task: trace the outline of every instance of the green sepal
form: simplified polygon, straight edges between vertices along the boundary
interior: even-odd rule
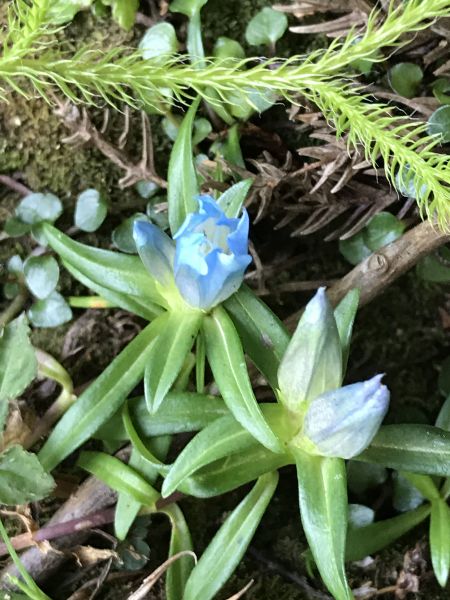
[[[156,510],[156,503],[160,495],[142,476],[129,466],[125,464],[117,458],[101,452],[82,451],[77,462],[78,466],[89,472],[117,492],[122,492],[129,495],[141,504],[153,510]]]
[[[245,363],[245,359],[240,339],[231,319],[223,308],[219,306],[214,309],[210,316],[205,317],[203,324],[203,330],[205,335],[206,349],[208,360],[218,387],[224,400],[235,419],[263,445],[274,452],[283,452],[282,445],[265,420],[254,394]]]
[[[316,456],[310,455],[298,449],[292,449],[296,461],[299,493],[300,514],[304,531],[319,571],[324,582],[336,600],[352,600],[353,596],[347,582],[345,571],[345,551],[348,513],[345,462],[341,459]]]
[[[116,412],[131,391],[142,378],[146,364],[154,342],[166,322],[166,314],[160,316],[139,333],[90,386],[82,393],[78,399],[64,415],[54,428],[39,454],[41,462],[46,470],[50,471],[66,457],[87,440]]]
[[[227,518],[206,549],[191,574],[187,582],[184,593],[183,600],[210,600],[224,584],[236,568],[245,552],[264,513],[275,491],[279,475],[275,472],[261,476],[251,491],[233,511]]]
[[[153,414],[157,412],[169,390],[178,376],[183,366],[185,360],[194,343],[198,331],[201,325],[203,313],[199,311],[177,311],[167,313],[167,317],[164,328],[161,332],[149,355],[144,377],[145,396],[149,412]]]

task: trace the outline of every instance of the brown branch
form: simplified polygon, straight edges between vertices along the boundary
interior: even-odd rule
[[[450,235],[439,230],[428,221],[425,221],[416,226],[397,240],[375,252],[355,267],[345,276],[328,289],[327,293],[331,303],[336,306],[351,289],[359,288],[361,293],[360,300],[361,307],[383,292],[385,288],[414,266],[419,260],[450,241]],[[302,311],[298,311],[284,322],[291,331],[295,328]]]
[[[23,184],[19,182],[15,179],[9,176],[5,175],[0,175],[0,182],[7,187],[23,196],[26,196],[32,193],[32,190],[31,190]]]

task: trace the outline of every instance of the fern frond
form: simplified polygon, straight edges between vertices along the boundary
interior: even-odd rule
[[[352,30],[343,41],[336,38],[328,48],[323,51],[319,50],[308,58],[308,63],[314,63],[314,67],[322,74],[335,75],[343,75],[346,68],[355,61],[363,59],[379,62],[385,58],[377,53],[381,48],[398,47],[404,45],[410,41],[410,35],[418,32],[427,28],[433,20],[450,15],[450,0],[412,0],[396,4],[392,0],[387,15],[382,15],[381,10],[373,10],[369,16],[367,24],[363,33]],[[402,40],[402,36],[406,34],[409,34]]]
[[[327,82],[304,94],[318,106],[330,123],[334,126],[339,137],[346,134],[349,146],[363,146],[366,159],[376,167],[380,158],[386,175],[391,184],[396,188],[411,185],[415,191],[421,213],[433,221],[437,219],[439,226],[445,230],[450,230],[450,157],[435,152],[435,148],[439,143],[439,136],[424,135],[427,129],[427,123],[414,122],[407,117],[392,116],[390,106],[372,102],[370,97],[356,94],[344,89],[338,82]]]
[[[10,5],[8,12],[8,32],[3,42],[3,55],[2,60],[7,60],[13,58],[19,58],[48,47],[48,38],[56,33],[61,28],[48,25],[47,21],[51,0],[14,0]]]

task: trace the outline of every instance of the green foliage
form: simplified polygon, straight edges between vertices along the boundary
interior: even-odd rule
[[[359,232],[353,236],[344,240],[340,240],[339,245],[340,251],[343,255],[351,264],[356,265],[377,250],[399,238],[405,230],[405,224],[389,212],[380,212],[372,218],[366,226]]]
[[[434,135],[443,142],[446,143],[450,142],[450,107],[446,105],[437,109],[430,117],[428,121],[428,131],[430,135]]]
[[[75,56],[61,58],[52,47],[38,40],[42,34],[50,41],[46,25],[47,7],[43,0],[35,1],[30,7],[22,0],[17,0],[20,17],[12,15],[13,29],[6,41],[7,50],[0,61],[0,81],[24,94],[28,94],[17,79],[28,80],[38,93],[48,98],[48,87],[55,87],[72,100],[97,103],[100,98],[114,104],[148,105],[163,106],[169,102],[165,90],[169,89],[176,100],[185,103],[195,93],[219,108],[224,99],[235,106],[246,104],[254,110],[258,110],[255,94],[274,93],[295,102],[298,94],[303,94],[318,105],[339,135],[348,134],[349,145],[363,145],[368,160],[374,165],[381,155],[388,178],[395,187],[397,173],[414,183],[416,189],[426,189],[418,202],[424,214],[431,217],[437,216],[441,225],[446,226],[449,202],[447,158],[432,150],[439,140],[431,136],[423,136],[427,124],[413,123],[404,118],[392,116],[388,106],[373,102],[343,81],[347,69],[355,61],[368,58],[376,62],[382,60],[377,51],[382,47],[399,46],[401,33],[413,33],[425,28],[429,20],[446,15],[450,4],[448,0],[412,0],[396,8],[392,6],[380,26],[379,13],[375,11],[370,16],[365,32],[361,37],[352,31],[343,41],[335,40],[327,50],[313,52],[307,57],[293,57],[284,61],[276,60],[276,68],[271,68],[271,61],[247,69],[241,60],[230,65],[230,59],[203,62],[202,66],[181,64],[177,56],[163,65],[155,65],[154,61],[144,61],[140,52],[124,54],[119,47],[100,55],[92,48],[81,49]],[[172,4],[172,9],[181,10],[193,19],[205,2],[185,5]],[[122,5],[118,2],[113,4],[120,12]],[[127,7],[126,19],[134,9]]]
[[[286,15],[267,6],[259,12],[247,25],[245,36],[248,43],[255,46],[259,45],[268,44],[273,47],[276,42],[283,36],[288,26],[288,21]]]
[[[37,373],[37,363],[34,350],[29,340],[29,329],[25,317],[22,315],[6,326],[1,333],[0,344],[0,429],[3,429],[9,401],[19,396],[35,377]]]
[[[59,267],[57,262],[53,256],[43,255],[45,256],[31,256],[24,262],[24,271],[25,281],[30,291],[39,299],[45,299],[55,290],[59,277]]]
[[[44,470],[37,457],[33,454],[25,451],[21,446],[16,445],[10,447],[5,451],[0,454],[0,503],[8,505],[14,505],[37,501],[48,496],[53,489],[55,484],[52,477]]]
[[[96,189],[88,189],[81,193],[77,200],[74,219],[76,226],[83,231],[90,232],[96,231],[103,222],[106,217],[108,208],[106,200]]]
[[[421,68],[413,63],[406,63],[399,63],[390,69],[389,74],[389,79],[392,89],[398,94],[406,98],[411,98],[416,95],[423,77],[423,73]]]

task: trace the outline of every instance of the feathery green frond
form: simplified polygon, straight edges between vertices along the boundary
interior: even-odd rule
[[[411,184],[416,191],[419,208],[431,220],[438,219],[439,225],[444,229],[450,229],[450,157],[433,151],[439,141],[439,137],[426,135],[427,124],[418,122],[414,122],[407,117],[392,116],[392,110],[389,106],[373,102],[370,97],[345,91],[344,84],[327,82],[305,94],[315,102],[327,119],[335,127],[338,137],[347,134],[348,144],[354,147],[362,145],[365,152],[365,158],[375,166],[381,157],[386,176],[394,187],[399,187],[399,182],[407,186]]]
[[[255,108],[252,97],[256,93],[272,92],[292,102],[299,102],[300,95],[313,100],[341,135],[347,132],[350,145],[363,144],[368,159],[375,165],[381,157],[388,178],[394,186],[400,181],[404,184],[411,183],[417,191],[421,210],[430,217],[437,216],[442,227],[450,227],[450,190],[449,159],[433,151],[438,139],[424,135],[426,126],[391,115],[389,107],[376,103],[344,82],[348,65],[359,59],[379,60],[374,53],[382,47],[394,47],[405,43],[401,36],[419,31],[428,26],[431,20],[450,14],[450,0],[410,0],[395,7],[393,2],[382,23],[380,10],[370,14],[365,33],[351,32],[343,41],[335,40],[327,49],[314,52],[307,57],[295,56],[287,59],[219,61],[212,59],[202,61],[201,69],[183,56],[170,57],[164,64],[142,59],[141,52],[119,47],[104,53],[92,48],[82,48],[73,56],[64,55],[52,47],[45,34],[56,32],[46,21],[51,0],[15,0],[15,13],[10,15],[10,31],[4,43],[4,52],[0,59],[0,94],[5,85],[26,96],[34,92],[49,101],[52,91],[57,90],[74,102],[97,104],[103,102],[116,106],[124,103],[135,107],[150,106],[162,110],[168,105],[167,89],[179,104],[185,104],[198,95],[213,105],[232,102],[232,97]]]
[[[429,27],[430,22],[440,17],[450,16],[450,0],[409,0],[408,2],[398,3],[391,2],[387,15],[382,14],[380,10],[375,10],[370,14],[363,34],[352,30],[343,41],[336,38],[325,51],[319,50],[308,58],[308,62],[313,63],[320,73],[334,76],[343,75],[346,68],[355,61],[362,59],[368,59],[378,63],[384,58],[376,53],[381,49],[385,48],[402,46],[410,41],[411,35]]]

